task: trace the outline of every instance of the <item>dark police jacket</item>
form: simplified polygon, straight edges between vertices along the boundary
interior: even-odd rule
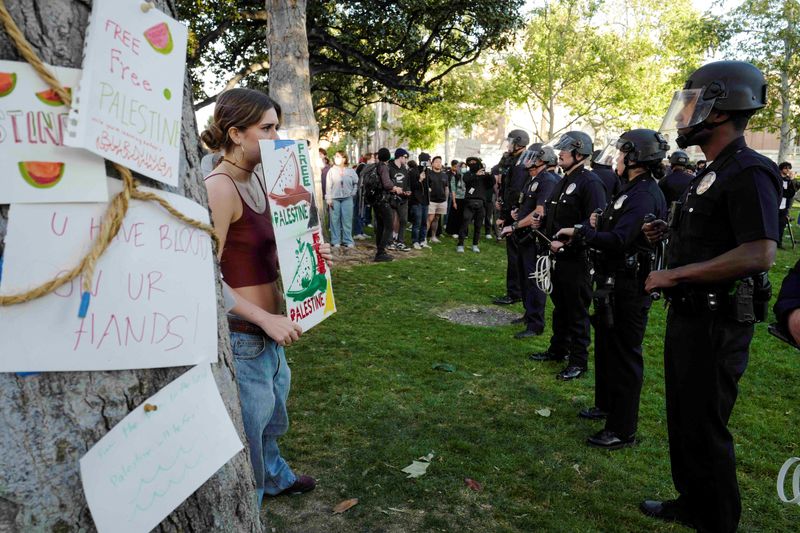
[[[783,280],[777,300],[773,308],[775,316],[780,327],[783,331],[788,333],[788,319],[791,312],[800,307],[800,261],[798,261]]]
[[[646,215],[651,214],[663,219],[666,215],[666,204],[664,196],[655,180],[650,173],[646,172],[621,186],[620,190],[608,203],[602,215],[599,227],[595,230],[588,225],[583,227],[583,236],[589,246],[600,251],[595,260],[596,269],[606,274],[623,271],[635,275],[635,269],[631,271],[630,266],[626,267],[626,259],[641,252],[650,252],[652,248],[641,230]]]
[[[547,170],[543,170],[535,178],[529,179],[524,188],[521,197],[517,220],[523,219],[536,209],[536,207],[545,205],[559,179],[557,175]]]
[[[774,162],[746,146],[744,137],[740,137],[729,144],[710,165],[696,176],[683,196],[677,219],[673,221],[668,248],[667,263],[669,268],[710,260],[747,242],[765,239],[779,241],[778,207],[782,190],[778,170]]]
[[[511,221],[510,212],[518,206],[519,196],[529,176],[527,170],[521,165],[516,164],[521,155],[513,155],[506,153],[501,159],[499,165],[502,176],[501,185],[501,193],[500,197],[503,203],[500,218],[506,221]]]
[[[663,193],[668,207],[675,201],[679,200],[695,176],[683,171],[674,171],[659,181],[659,186]]]
[[[594,164],[592,170],[600,179],[604,185],[607,199],[616,196],[617,193],[622,185],[619,178],[613,169],[604,165],[600,165]]]
[[[588,219],[595,209],[602,208],[606,205],[605,189],[600,179],[592,172],[586,169],[581,165],[565,176],[556,184],[546,205],[545,218],[545,234],[550,237],[556,234],[560,229],[574,226],[578,224],[588,224]]]

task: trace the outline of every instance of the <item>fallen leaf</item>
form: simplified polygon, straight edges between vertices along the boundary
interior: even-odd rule
[[[540,409],[535,411],[536,413],[537,414],[543,417],[550,417],[551,413],[550,409],[545,407],[545,408]]]
[[[482,374],[475,373],[471,374],[475,377],[482,377]]]
[[[579,474],[581,474],[580,469],[580,465],[576,463],[577,464],[573,464],[572,468]]]
[[[477,492],[482,490],[482,485],[476,481],[470,478],[464,478],[464,481],[468,488],[472,490]]]
[[[435,455],[433,451],[426,455],[427,456],[419,457],[418,460],[423,461],[431,462]]]
[[[462,272],[464,272],[468,269],[462,268],[457,268],[457,271]]]
[[[387,509],[394,512],[405,513],[411,512],[410,511],[403,509],[402,509],[390,507]]]
[[[426,474],[427,469],[430,465],[430,462],[418,461],[412,461],[412,464],[402,469],[402,472],[409,474],[406,478],[417,478],[422,476]]]
[[[359,503],[359,501],[356,497],[351,499],[348,499],[343,501],[336,505],[333,509],[333,514],[340,514],[345,512]]]
[[[446,372],[453,372],[457,369],[454,365],[446,363],[435,363],[432,365],[432,369],[436,370],[440,370]]]

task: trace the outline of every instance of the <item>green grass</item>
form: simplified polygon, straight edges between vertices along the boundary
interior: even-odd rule
[[[437,309],[466,304],[485,305],[504,292],[505,252],[503,244],[482,242],[482,254],[456,254],[453,240],[448,238],[421,257],[396,262],[333,269],[338,312],[287,352],[294,372],[289,411],[293,426],[281,442],[283,454],[296,471],[319,477],[319,489],[307,496],[266,501],[263,517],[277,531],[680,531],[685,529],[646,518],[636,508],[643,498],[674,498],[669,465],[664,402],[663,363],[664,308],[659,302],[653,307],[645,341],[645,373],[637,447],[611,452],[587,448],[583,441],[602,424],[576,418],[578,409],[592,405],[594,375],[568,384],[553,379],[562,364],[530,362],[527,354],[548,347],[549,327],[545,335],[525,342],[512,339],[516,326],[485,328],[455,325],[434,316]],[[778,469],[787,458],[800,455],[800,354],[767,334],[766,324],[758,324],[751,349],[749,367],[740,384],[740,395],[729,426],[735,437],[743,510],[740,531],[796,531],[800,522],[800,507],[780,503],[775,490]],[[781,250],[771,276],[775,295],[786,272],[800,255],[799,251]],[[437,454],[426,475],[414,481],[399,470],[431,450]],[[342,516],[332,516],[331,507],[346,498],[359,498],[360,503]],[[481,482],[483,490],[475,493],[464,485],[465,476]],[[431,369],[437,361],[457,366],[452,374]],[[545,406],[553,412],[547,419],[534,413]]]

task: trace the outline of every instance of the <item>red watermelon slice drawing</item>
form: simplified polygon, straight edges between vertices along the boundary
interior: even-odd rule
[[[17,79],[16,73],[12,73],[0,72],[0,97],[4,97],[9,95],[14,89],[16,85]]]
[[[54,107],[65,105],[56,92],[52,89],[49,89],[35,93],[37,97],[42,103]],[[71,96],[71,88],[67,87],[64,87],[64,90]]]
[[[44,189],[53,187],[59,182],[63,175],[64,171],[64,163],[56,162],[46,162],[31,161],[27,162],[18,162],[20,173],[27,183],[35,188]]]
[[[169,27],[166,22],[162,22],[148,29],[144,33],[144,37],[155,51],[165,55],[170,54],[173,49],[173,41]]]

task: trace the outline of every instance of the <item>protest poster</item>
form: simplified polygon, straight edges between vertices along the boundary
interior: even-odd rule
[[[52,293],[29,302],[0,308],[0,336],[3,340],[3,356],[0,360],[0,372],[102,370],[163,367],[189,365],[217,359],[217,309],[212,244],[209,235],[174,218],[154,202],[131,201],[128,212],[117,235],[97,263],[91,283],[90,304],[85,318],[78,317],[81,300],[81,278],[65,284]],[[15,204],[10,207],[0,294],[15,294],[39,285],[76,265],[89,249],[98,232],[107,204]],[[186,216],[208,223],[208,210],[189,199],[162,191],[140,188],[161,195]],[[108,179],[109,189],[113,194],[121,190],[121,181]]]
[[[473,156],[477,157],[480,156],[481,148],[481,142],[477,139],[473,139],[459,138],[456,142],[454,153],[455,158],[463,161],[468,157]]]
[[[0,204],[38,202],[99,202],[108,200],[105,165],[103,158],[82,150],[66,147],[68,107],[40,77],[28,63],[0,60]],[[81,71],[77,69],[48,66],[69,93],[77,85]]]
[[[306,143],[289,140],[262,141],[260,145],[263,172],[276,241],[287,316],[307,331],[336,311],[330,272],[319,253],[319,245],[323,242],[319,214],[316,207],[309,153]]]
[[[155,8],[144,11],[140,0],[95,0],[92,4],[92,11],[84,45],[83,73],[74,103],[70,112],[68,145],[84,148],[151,178],[173,186],[178,184],[185,63],[188,29],[183,25]]]
[[[244,447],[224,405],[209,364],[202,364],[193,368],[149,398],[115,426],[80,459],[80,472],[85,495],[95,524],[100,533],[145,533],[155,527]]]

